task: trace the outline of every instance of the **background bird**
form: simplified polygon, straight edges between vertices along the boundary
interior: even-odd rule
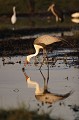
[[[27,66],[25,65],[29,63],[31,58],[37,55],[38,55],[40,49],[43,49],[43,55],[45,53],[46,55],[46,46],[54,43],[57,42],[62,41],[57,37],[55,37],[47,35],[43,35],[35,39],[34,43],[35,53],[27,56],[25,60],[25,61],[24,65]],[[44,63],[45,55],[44,57],[43,61]]]
[[[13,14],[11,18],[11,23],[14,25],[16,22],[16,9],[15,11],[16,7],[14,5],[13,7]]]
[[[55,6],[57,5],[53,4],[49,6],[48,11],[51,11],[56,18],[56,22],[60,21],[63,22],[63,14],[61,10],[57,7]]]
[[[79,12],[74,12],[76,13],[71,14],[71,18],[72,16],[71,21],[75,23],[79,23]]]
[[[79,22],[79,18],[72,18],[71,21],[78,24]]]
[[[79,12],[76,12],[70,15],[72,16],[70,17],[79,18]]]

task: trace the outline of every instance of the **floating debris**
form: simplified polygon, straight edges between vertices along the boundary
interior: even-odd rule
[[[19,92],[19,89],[15,88],[17,89],[12,90],[15,92]]]

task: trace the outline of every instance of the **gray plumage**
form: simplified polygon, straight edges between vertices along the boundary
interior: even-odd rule
[[[47,35],[43,35],[41,36],[36,39],[35,38],[34,44],[37,45],[42,45],[40,46],[45,45],[45,46],[48,45],[53,44],[53,43],[61,41],[58,37],[55,37]]]

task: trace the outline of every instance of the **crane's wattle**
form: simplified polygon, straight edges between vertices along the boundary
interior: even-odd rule
[[[27,60],[24,61],[24,65],[25,67],[28,63],[29,65],[29,61]]]

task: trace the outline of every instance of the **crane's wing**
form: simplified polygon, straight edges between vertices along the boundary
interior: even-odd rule
[[[53,44],[53,43],[61,41],[61,39],[60,38],[47,35],[43,35],[41,36],[36,39],[35,38],[34,44],[41,45],[42,44],[46,45]]]

